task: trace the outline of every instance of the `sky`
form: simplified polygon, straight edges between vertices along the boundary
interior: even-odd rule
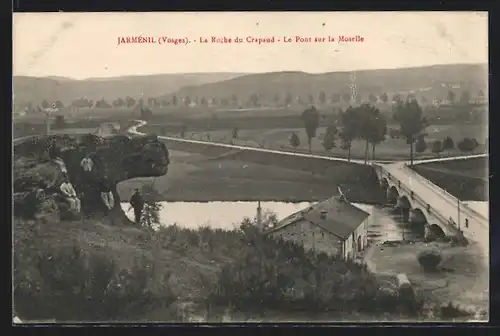
[[[13,74],[29,76],[60,76],[80,79],[95,77],[173,73],[222,72],[257,73],[279,71],[301,71],[313,73],[367,69],[385,69],[440,64],[467,63],[488,63],[488,17],[486,12],[240,12],[192,12],[188,13],[15,13],[13,20]],[[207,38],[209,42],[212,37],[243,38],[243,43],[201,43],[199,38]],[[149,36],[155,43],[117,43],[120,37]],[[301,43],[295,42],[297,37],[333,37],[334,42]],[[247,37],[262,38],[275,37],[275,43],[259,44],[246,42]],[[339,42],[339,35],[363,37],[363,42]],[[187,44],[163,43],[168,39],[189,39]]]

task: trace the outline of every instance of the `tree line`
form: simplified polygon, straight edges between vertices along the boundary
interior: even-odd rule
[[[347,151],[349,161],[351,157],[351,148],[354,140],[361,140],[365,142],[364,162],[368,161],[370,145],[371,147],[371,159],[375,160],[376,147],[385,140],[387,135],[393,138],[403,138],[408,146],[410,161],[413,165],[414,152],[421,153],[429,148],[425,140],[427,134],[425,130],[430,124],[424,114],[422,108],[416,99],[408,98],[404,100],[398,100],[393,107],[393,120],[398,123],[398,129],[389,129],[386,116],[373,104],[365,103],[355,107],[350,106],[344,110],[340,109],[337,117],[329,122],[322,142],[323,148],[328,151],[337,146],[336,141],[340,140],[340,148]],[[311,152],[311,145],[319,126],[321,117],[318,110],[313,106],[303,111],[301,116],[307,136],[309,151]],[[431,146],[431,151],[437,155],[444,151],[455,149],[455,143],[451,137],[447,137],[443,140],[435,140]],[[465,137],[456,144],[456,148],[462,152],[473,152],[479,145],[476,139]],[[289,139],[291,147],[296,148],[300,146],[300,138],[294,132]]]
[[[334,93],[328,96],[324,91],[318,92],[320,93],[294,96],[290,93],[269,95],[265,95],[253,93],[243,97],[233,94],[227,97],[189,97],[191,96],[178,97],[174,95],[167,98],[147,98],[145,102],[142,98],[138,100],[130,96],[118,98],[109,102],[105,99],[95,101],[85,98],[80,98],[73,101],[70,106],[81,108],[129,108],[133,107],[137,104],[144,104],[150,107],[157,107],[155,108],[174,106],[195,106],[248,107],[260,107],[271,104],[277,106],[289,106],[293,104],[302,105],[307,105],[320,104],[320,105],[345,103],[346,104],[354,103],[359,104],[369,103],[373,105],[380,103],[390,103],[394,104],[404,99],[402,95],[398,93],[393,93],[391,100],[388,93],[384,93],[377,95],[370,93],[364,97],[358,93],[354,98],[350,92],[342,93]],[[445,99],[436,99],[434,103],[455,106],[455,105],[464,106],[469,104],[476,100],[480,101],[484,100],[484,94],[482,90],[478,91],[474,99],[469,91],[462,91],[460,98],[457,101],[457,95],[453,90],[449,90]],[[54,104],[58,108],[65,108],[64,104],[60,100],[50,103],[45,98],[40,105],[41,109],[50,107]],[[429,103],[429,99],[422,95],[419,99],[421,104],[425,105]],[[407,99],[416,99],[414,94],[411,93],[406,96]],[[29,104],[28,109],[31,109],[32,104]]]

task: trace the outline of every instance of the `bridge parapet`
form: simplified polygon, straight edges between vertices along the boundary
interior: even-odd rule
[[[412,201],[419,205],[427,215],[432,217],[453,234],[458,234],[461,232],[469,239],[480,241],[487,243],[488,239],[489,227],[488,219],[481,214],[467,206],[455,197],[410,169],[406,165],[394,168],[399,169],[398,174],[391,174],[387,166],[379,164],[372,164],[380,181],[385,178],[391,185],[397,188],[399,193],[403,193],[408,195]],[[421,195],[411,189],[411,181],[408,185],[397,178],[393,175],[401,175],[401,169],[403,174],[407,175],[410,179],[414,179],[420,185],[431,190],[443,200],[439,206],[434,207]]]
[[[488,218],[484,217],[484,215],[471,208],[466,204],[461,201],[456,197],[451,194],[447,191],[435,184],[431,182],[410,168],[405,164],[405,172],[408,172],[414,178],[419,180],[437,193],[442,195],[442,196],[455,204],[460,202],[460,206],[464,209],[465,214],[473,217],[477,216],[481,219],[488,221]]]

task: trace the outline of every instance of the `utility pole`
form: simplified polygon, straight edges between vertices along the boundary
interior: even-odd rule
[[[257,223],[259,230],[263,230],[262,223],[262,210],[261,205],[259,200],[258,202],[257,213],[256,220],[257,218]]]
[[[458,228],[460,233],[461,233],[460,216],[460,201],[457,197],[457,212]]]

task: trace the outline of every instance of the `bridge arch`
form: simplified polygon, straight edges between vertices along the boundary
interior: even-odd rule
[[[412,207],[412,205],[409,199],[406,195],[402,195],[399,199],[399,206],[400,206],[404,209],[411,209]]]
[[[389,187],[389,183],[387,179],[388,178],[382,178],[380,181],[380,185],[381,187],[384,191],[388,189]]]
[[[411,222],[417,224],[426,224],[428,221],[426,216],[423,211],[419,208],[416,208],[412,209],[412,215]]]
[[[395,187],[397,186],[390,186],[387,190],[387,199],[390,204],[397,204],[397,202],[399,198],[399,193],[397,188]]]
[[[439,225],[435,224],[431,224],[429,227],[430,232],[433,238],[440,239],[444,238],[446,235],[442,228]]]

